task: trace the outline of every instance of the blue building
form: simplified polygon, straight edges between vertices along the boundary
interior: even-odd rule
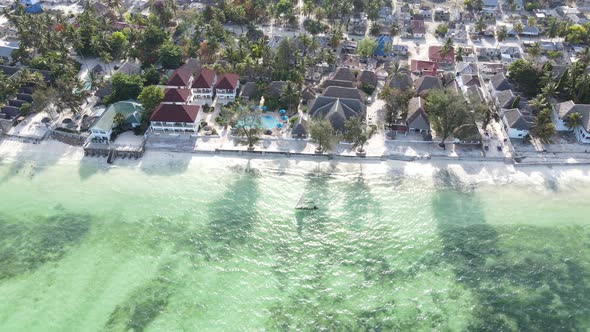
[[[36,14],[43,12],[42,6],[41,5],[40,0],[20,0],[20,4],[24,6],[25,8],[25,13]]]
[[[374,54],[377,56],[385,57],[389,54],[385,54],[385,47],[388,43],[391,47],[393,41],[392,37],[391,37],[387,35],[381,35],[376,39],[377,43],[377,47]]]

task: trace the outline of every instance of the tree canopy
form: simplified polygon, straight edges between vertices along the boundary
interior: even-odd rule
[[[468,111],[468,106],[465,100],[459,96],[453,91],[445,89],[446,90],[434,90],[429,93],[426,99],[426,109],[428,113],[431,124],[440,140],[443,145],[446,139],[453,135],[453,133],[465,125],[472,125],[473,121]]]
[[[509,65],[508,69],[509,77],[514,80],[517,84],[519,89],[526,95],[530,97],[535,96],[539,91],[539,84],[542,73],[541,69],[538,67],[536,63],[522,59],[519,59]]]
[[[324,118],[319,119],[315,119],[309,122],[309,131],[311,139],[315,141],[318,145],[318,151],[323,151],[328,150],[332,147],[333,143],[334,135],[334,131],[330,121]]]
[[[106,103],[113,103],[119,101],[131,99],[137,99],[139,95],[142,91],[143,85],[143,78],[139,75],[129,75],[121,73],[117,73],[113,75],[111,84],[113,91],[110,95],[106,97]]]
[[[374,55],[378,45],[377,43],[378,42],[373,39],[366,37],[359,41],[358,44],[357,51],[359,55],[366,57],[369,57]]]
[[[368,126],[364,124],[363,119],[359,116],[353,117],[345,121],[345,129],[344,138],[349,142],[353,144],[353,148],[358,148],[358,152],[363,153],[364,151],[364,147],[367,142],[372,136],[376,130],[376,126]]]

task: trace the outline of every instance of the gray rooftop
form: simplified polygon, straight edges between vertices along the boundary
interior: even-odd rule
[[[425,76],[418,78],[415,82],[416,93],[420,93],[428,90],[435,89],[442,89],[442,82],[439,77],[433,76]]]
[[[356,88],[350,88],[330,86],[324,91],[322,95],[328,97],[355,99],[362,101],[365,99],[364,93],[360,90]]]
[[[531,122],[526,119],[519,109],[516,108],[512,109],[504,110],[503,115],[506,120],[506,125],[511,128],[519,130],[530,130],[531,126]]]
[[[582,116],[582,127],[588,132],[590,132],[590,104],[575,104],[572,100],[563,102],[556,105],[555,106],[559,118],[563,119],[570,114],[575,113],[580,113]]]
[[[359,100],[319,96],[321,97],[316,98],[310,108],[309,113],[312,118],[327,118],[331,123],[335,131],[343,132],[345,129],[344,124],[347,119],[358,116],[364,116],[367,108]]]
[[[490,82],[494,90],[498,91],[502,91],[510,89],[511,87],[504,73],[499,73],[491,77]]]
[[[336,71],[332,77],[333,80],[353,81],[357,80],[356,79],[352,71],[348,68],[343,67],[339,67]]]
[[[498,107],[503,108],[511,108],[513,103],[515,99],[515,97],[512,90],[508,89],[509,90],[499,91],[496,95],[496,96],[498,103]]]
[[[407,72],[402,72],[392,75],[389,85],[390,87],[404,91],[412,87],[413,82],[412,81],[411,75]]]

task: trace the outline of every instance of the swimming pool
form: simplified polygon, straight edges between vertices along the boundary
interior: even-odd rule
[[[277,124],[279,124],[280,123],[275,116],[269,115],[262,115],[261,118],[261,124],[262,128],[267,129],[272,129],[277,128]]]

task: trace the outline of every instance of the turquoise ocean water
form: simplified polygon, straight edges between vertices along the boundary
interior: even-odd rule
[[[412,165],[337,165],[328,163],[253,161],[215,157],[188,158],[169,155],[162,163],[117,161],[118,166],[108,166],[99,158],[59,163],[24,159],[0,161],[0,331],[290,331],[586,331],[590,330],[590,190],[587,184],[548,178],[532,183],[471,183],[443,167],[428,175],[407,175]],[[321,208],[315,211],[295,211],[293,207],[303,192]]]

